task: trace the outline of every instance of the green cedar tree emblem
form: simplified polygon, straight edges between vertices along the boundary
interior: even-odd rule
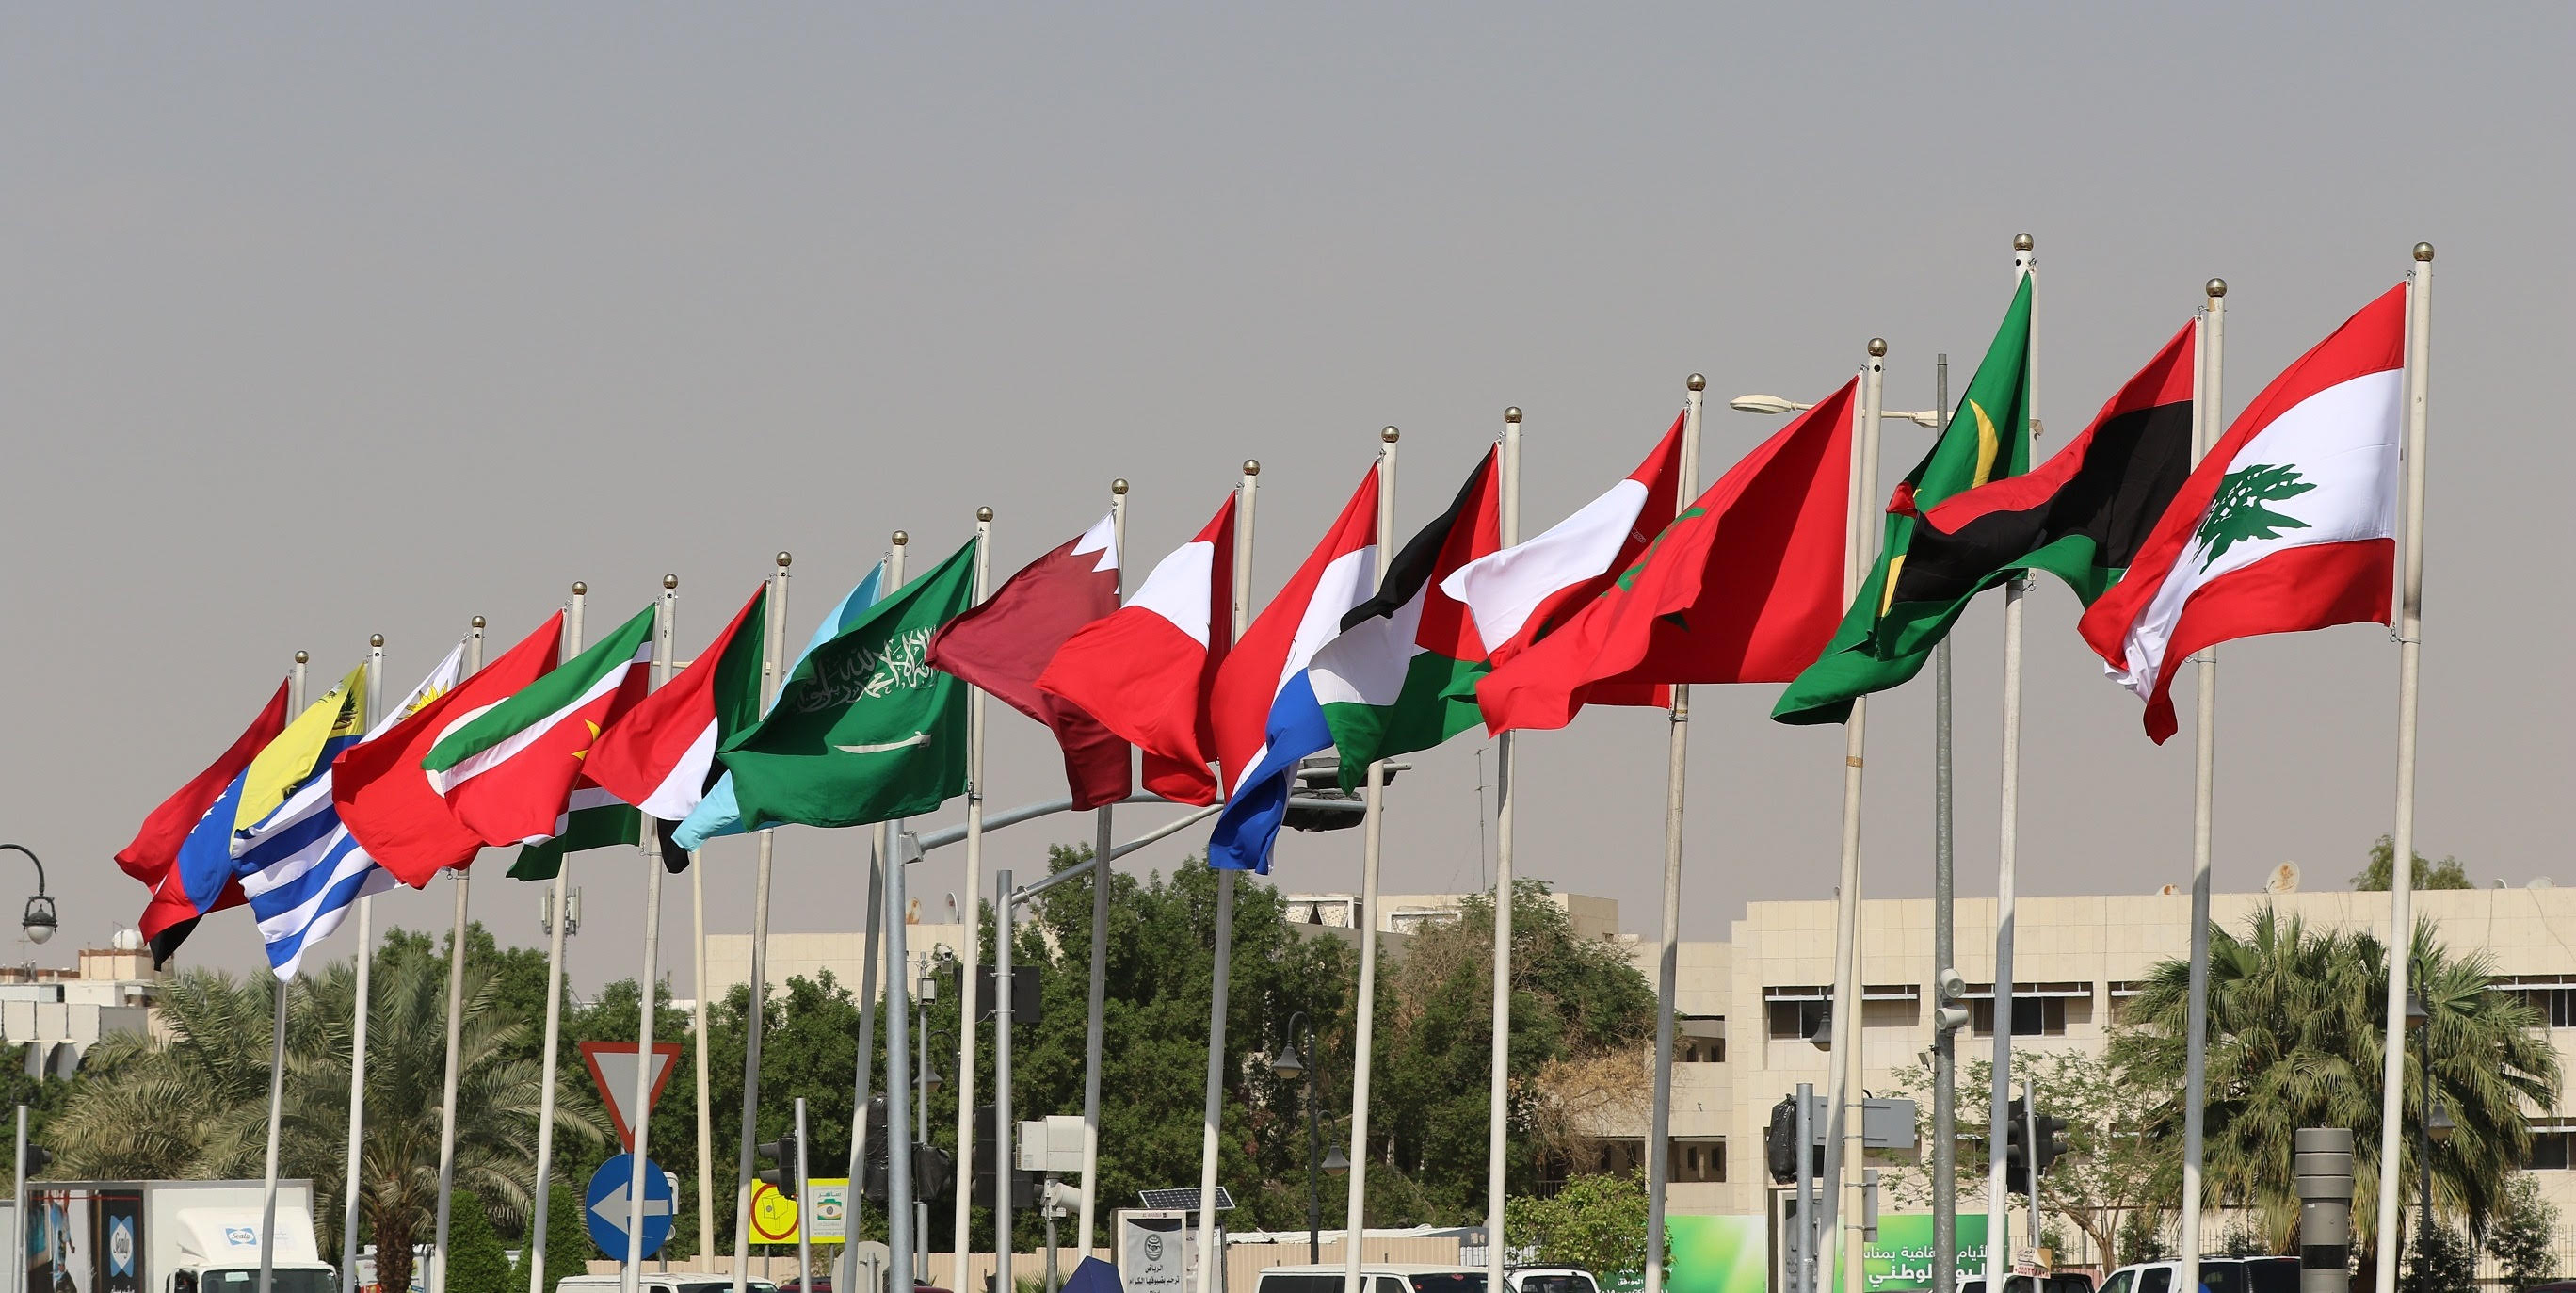
[[[2317,487],[2301,478],[2293,466],[2255,464],[2226,475],[2195,538],[2206,546],[2204,571],[2238,541],[2278,538],[2287,529],[2310,528],[2308,523],[2263,506],[2307,493]]]

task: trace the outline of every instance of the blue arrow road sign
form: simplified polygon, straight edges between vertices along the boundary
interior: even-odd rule
[[[612,1157],[594,1175],[585,1191],[585,1220],[589,1235],[605,1256],[622,1262],[627,1256],[627,1228],[634,1159],[630,1153]],[[670,1178],[658,1164],[646,1159],[644,1169],[642,1257],[655,1255],[668,1239],[674,1224],[675,1194]]]

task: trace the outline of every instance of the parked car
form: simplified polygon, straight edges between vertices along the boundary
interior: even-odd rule
[[[1505,1273],[1505,1286],[1509,1293],[1600,1293],[1600,1287],[1593,1274],[1580,1268],[1568,1266],[1532,1266],[1509,1269]]]
[[[648,1270],[639,1275],[639,1293],[731,1293],[733,1278],[727,1274],[687,1272],[656,1272]],[[558,1282],[555,1293],[619,1293],[623,1286],[620,1274],[567,1276]],[[746,1293],[779,1293],[778,1284],[764,1279],[750,1279],[745,1282]]]
[[[2041,1277],[2022,1275],[2007,1276],[2004,1282],[2005,1293],[2095,1293],[2091,1275],[2078,1272],[2061,1272]],[[1981,1278],[1969,1278],[1961,1283],[1961,1293],[1984,1293],[1985,1281]]]
[[[1461,1266],[1405,1263],[1363,1263],[1364,1293],[1486,1293],[1486,1273],[1480,1269]],[[1260,1272],[1254,1293],[1343,1293],[1346,1270],[1341,1264],[1271,1267]]]
[[[2298,1259],[2281,1256],[2234,1258],[2204,1256],[2200,1264],[2200,1284],[2205,1293],[2297,1293],[2300,1282]],[[2113,1272],[2102,1284],[2100,1293],[2189,1293],[2181,1287],[2180,1262],[2175,1259],[2129,1265]]]

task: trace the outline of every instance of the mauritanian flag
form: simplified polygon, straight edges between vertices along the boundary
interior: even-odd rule
[[[2024,473],[2029,467],[2028,365],[2033,282],[2023,276],[1998,331],[1946,427],[1927,454],[1896,487],[1883,515],[1880,552],[1824,652],[1785,689],[1773,708],[1774,721],[1802,725],[1845,722],[1857,697],[1895,687],[1913,678],[1930,658],[1932,648],[1971,599],[1964,597],[1923,610],[1921,623],[1886,627],[1881,621],[1895,612],[1892,600],[1922,513],[1961,492]],[[1912,649],[1884,656],[1875,649],[1883,633],[1891,641],[1919,643]],[[1860,500],[1864,511],[1855,528],[1869,523],[1876,500]],[[1978,587],[1992,586],[2005,576],[2000,572]]]
[[[648,691],[655,611],[649,606],[599,642],[507,698],[450,720],[422,764],[458,821],[488,844],[537,844],[572,831],[576,814],[612,811],[609,802],[572,803],[591,746],[603,730],[643,699]]]
[[[2092,423],[2035,470],[1959,494],[1923,513],[1879,628],[1878,654],[1899,657],[1929,648],[1955,619],[1955,605],[2018,569],[2042,569],[2060,577],[2088,607],[2123,575],[2190,472],[2197,320],[2186,324],[2156,356],[2108,401]]]
[[[2173,663],[2207,646],[2242,637],[2390,620],[2408,288],[2401,284],[2364,308],[2269,384],[2203,458],[2150,533],[2128,575],[2088,609],[2078,628],[2119,682],[2146,699],[2146,732],[2160,744],[2178,730],[2169,692]]]
[[[1500,550],[1499,449],[1490,451],[1470,475],[1447,510],[1408,541],[1387,568],[1376,595],[1342,616],[1340,635],[1315,654],[1308,675],[1340,759],[1343,788],[1358,786],[1372,761],[1433,747],[1481,722],[1472,691],[1474,679],[1487,671],[1487,654],[1466,606],[1443,590],[1441,582],[1467,564]]]

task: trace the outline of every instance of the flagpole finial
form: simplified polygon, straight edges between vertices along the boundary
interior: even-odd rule
[[[776,555],[775,559],[777,566],[783,569],[789,567],[792,563],[792,553],[781,549]]]
[[[2227,282],[2222,278],[2212,277],[2205,285],[2205,293],[2209,298],[2216,299],[2225,297],[2227,293]]]
[[[1691,373],[1686,381],[1687,389],[1694,392],[1703,392],[1706,388],[1707,380],[1702,373]]]
[[[663,587],[667,590],[676,590],[679,581],[675,573],[666,573],[663,582]]]
[[[385,642],[384,635],[380,634],[371,635],[370,644],[372,648],[382,648]]]
[[[1255,459],[1246,459],[1242,467],[1242,474],[1249,476],[1257,476],[1261,469],[1259,461]]]
[[[307,651],[299,650],[294,653],[294,660],[298,665],[309,663],[309,655]]]
[[[1517,406],[1510,406],[1503,413],[1504,421],[1508,424],[1519,424],[1523,418],[1522,410]]]
[[[486,626],[486,620],[484,616],[478,615],[472,617],[471,622],[471,627],[476,630],[483,630]]]
[[[900,547],[908,545],[908,532],[901,530],[895,530],[891,536],[891,543],[895,546]]]
[[[1400,437],[1400,432],[1398,428],[1390,425],[1383,428],[1380,434],[1383,442],[1391,444],[1396,443]]]
[[[993,520],[994,513],[992,508],[988,506],[982,506],[977,509],[977,520],[981,523],[988,523]]]
[[[582,581],[575,581],[572,586],[572,591],[575,596],[585,596],[587,591],[586,582]]]
[[[1874,338],[1868,342],[1867,351],[1873,358],[1883,358],[1887,352],[1887,342],[1882,338]]]
[[[1129,492],[1129,482],[1123,478],[1116,478],[1111,484],[1111,492],[1115,495],[1122,496]]]
[[[2413,249],[2413,258],[2419,262],[2429,262],[2434,259],[2434,246],[2428,242],[2418,242]]]
[[[2032,250],[2035,244],[2032,235],[2025,232],[2017,234],[2014,239],[2013,244],[2015,250],[2025,252]]]

